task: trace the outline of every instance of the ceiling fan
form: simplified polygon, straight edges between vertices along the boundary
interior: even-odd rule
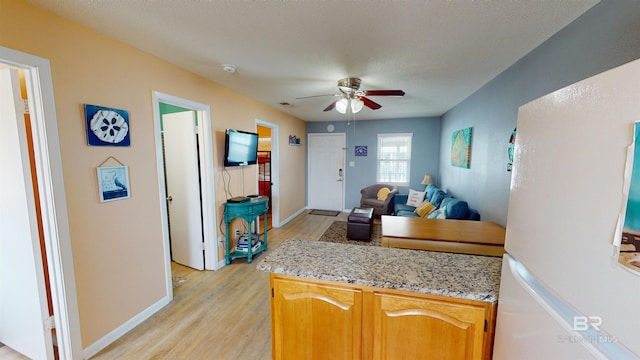
[[[401,90],[360,90],[361,80],[360,78],[344,78],[337,81],[339,94],[318,95],[296,98],[299,99],[303,99],[317,97],[330,96],[341,97],[327,106],[323,111],[329,111],[335,108],[340,113],[345,114],[350,107],[352,113],[357,113],[365,106],[373,110],[380,109],[382,106],[368,98],[367,96],[403,96],[406,94]]]

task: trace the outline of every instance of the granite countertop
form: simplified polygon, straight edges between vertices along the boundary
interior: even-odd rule
[[[258,265],[257,270],[314,279],[334,281],[367,286],[410,291],[421,293],[489,302],[496,302],[498,297],[502,258],[498,257],[483,256],[427,251],[344,244],[307,240],[287,240],[279,247],[265,257]]]

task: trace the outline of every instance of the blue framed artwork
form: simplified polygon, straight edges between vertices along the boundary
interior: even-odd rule
[[[129,174],[127,166],[106,166],[106,167],[97,167],[97,173],[100,201],[101,202],[105,202],[130,198]]]
[[[127,111],[123,110],[87,104],[84,105],[87,137],[88,145],[95,146],[130,146],[129,115]]]
[[[355,146],[355,156],[367,156],[367,146]]]

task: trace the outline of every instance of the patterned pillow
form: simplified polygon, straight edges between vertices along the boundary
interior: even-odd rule
[[[421,192],[410,189],[406,204],[406,205],[416,207],[421,204],[424,199],[425,193],[426,192]]]
[[[421,217],[425,217],[436,209],[434,205],[429,202],[428,200],[425,200],[413,211]]]
[[[442,207],[444,208],[440,208],[430,213],[427,217],[427,218],[432,219],[445,219],[445,213],[446,207]]]

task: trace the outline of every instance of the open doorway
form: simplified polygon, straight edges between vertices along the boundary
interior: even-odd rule
[[[266,223],[267,221],[267,229],[271,229],[272,225],[272,186],[273,186],[271,169],[272,155],[271,128],[259,125],[257,125],[258,141],[258,194],[268,198],[268,209]]]
[[[171,266],[172,261],[200,270],[214,270],[219,268],[215,226],[216,220],[214,194],[213,157],[210,110],[209,106],[158,92],[153,92],[156,149],[163,229],[163,235],[165,242],[165,251],[168,293],[172,293],[173,286]]]
[[[258,171],[257,178],[259,194],[269,197],[268,228],[280,226],[279,209],[279,150],[278,145],[279,129],[278,125],[270,123],[260,120],[256,120],[256,131],[259,135],[258,154]]]
[[[0,206],[0,311],[0,342],[7,345],[32,358],[82,358],[82,348],[68,220],[50,66],[48,60],[0,46],[0,87],[0,145],[0,194],[4,204]]]
[[[183,108],[160,102],[165,183],[167,215],[171,261],[199,270],[204,270],[205,259],[203,225],[201,169],[199,151],[201,139],[198,129],[198,115],[196,111]]]

